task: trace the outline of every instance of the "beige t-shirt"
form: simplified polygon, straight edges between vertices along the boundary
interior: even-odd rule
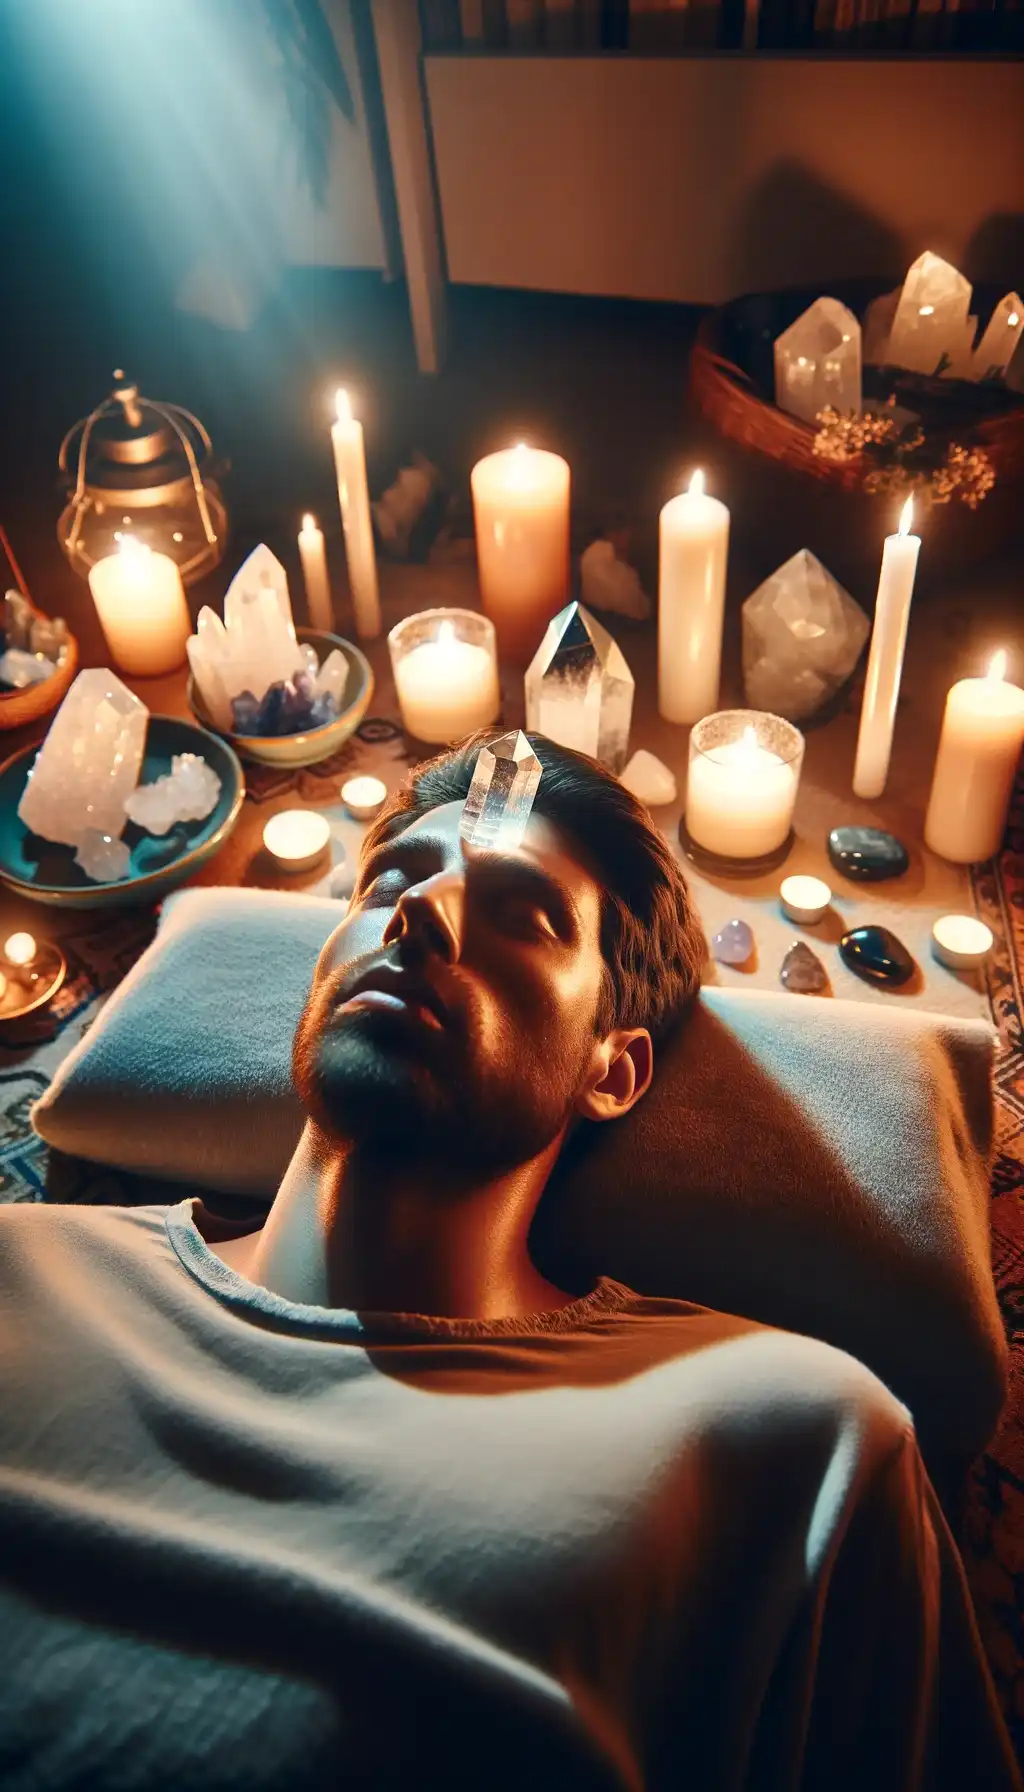
[[[225,1792],[408,1787],[646,1789],[652,1792],[906,1792],[1020,1787],[983,1662],[960,1562],[920,1462],[907,1412],[860,1364],[827,1346],[684,1303],[643,1297],[610,1280],[553,1314],[490,1323],[300,1307],[244,1281],[207,1247],[190,1201],[173,1208],[0,1208],[0,1784],[6,1792]]]

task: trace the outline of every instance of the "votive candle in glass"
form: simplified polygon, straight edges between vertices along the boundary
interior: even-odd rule
[[[570,469],[563,457],[518,443],[514,448],[486,456],[473,467],[471,476],[480,590],[483,609],[494,623],[501,655],[524,667],[531,660],[549,621],[568,602],[570,582]]]
[[[499,714],[501,703],[494,624],[484,615],[463,609],[440,608],[421,612],[400,622],[388,635],[392,668],[403,726],[412,739],[431,745],[448,744],[492,723]]]
[[[706,716],[693,727],[690,737],[687,791],[684,819],[684,844],[698,863],[702,855],[723,863],[723,867],[755,869],[786,856],[804,752],[804,739],[800,731],[784,719],[765,712],[732,709]]]

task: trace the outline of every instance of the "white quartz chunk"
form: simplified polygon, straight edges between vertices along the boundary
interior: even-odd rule
[[[61,705],[33,765],[17,811],[26,828],[45,839],[78,847],[92,830],[118,839],[125,823],[124,802],[137,783],[145,746],[148,717],[147,707],[107,668],[84,670],[78,674]]]
[[[263,544],[250,555],[229,586],[224,602],[224,621],[208,605],[200,611],[196,634],[188,640],[189,665],[214,724],[225,732],[233,729],[232,700],[247,690],[259,701],[272,684],[289,680],[300,670],[311,670],[310,654],[315,662],[315,650],[297,644],[283,566]]]
[[[669,805],[676,801],[678,792],[676,778],[668,766],[647,750],[640,749],[633,754],[620,776],[621,783],[641,802],[650,808]]]
[[[1024,302],[1016,292],[1010,292],[996,306],[975,353],[972,377],[978,380],[1004,379],[1008,367],[1024,337]]]
[[[110,883],[120,881],[129,876],[131,856],[129,848],[122,840],[91,828],[77,847],[75,861],[95,883]]]
[[[636,569],[619,558],[612,542],[598,538],[587,547],[580,558],[581,592],[586,605],[604,611],[611,611],[642,622],[649,617],[651,608],[650,599],[644,591]]]
[[[829,701],[853,672],[869,632],[870,622],[860,607],[812,552],[804,548],[780,566],[742,605],[744,687],[749,705],[797,721],[805,719]]]
[[[824,407],[831,406],[841,413],[861,413],[861,328],[855,316],[845,305],[830,297],[819,297],[774,343],[776,406],[811,424]]]
[[[315,674],[314,691],[316,695],[328,694],[334,697],[340,713],[343,706],[343,697],[349,674],[349,663],[340,649],[333,649],[326,657],[322,665]]]
[[[936,375],[963,350],[972,293],[972,286],[954,267],[930,251],[926,251],[912,265],[907,274],[899,299],[889,338],[888,359],[891,364],[926,375]]]
[[[125,801],[125,813],[130,820],[152,834],[162,837],[177,823],[206,819],[215,806],[221,793],[221,780],[201,755],[187,753],[173,756],[171,773],[136,788]]]

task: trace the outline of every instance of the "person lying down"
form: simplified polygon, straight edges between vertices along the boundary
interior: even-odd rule
[[[138,1209],[20,1206],[0,1209],[0,1785],[8,1792],[299,1792],[306,1788],[580,1788],[587,1792],[982,1792],[1021,1785],[992,1692],[957,1551],[921,1462],[909,1413],[862,1365],[827,1345],[603,1279],[581,1295],[548,1282],[530,1257],[530,1225],[567,1134],[579,1122],[613,1124],[641,1099],[657,1071],[658,1044],[697,991],[705,944],[679,868],[642,808],[610,775],[578,755],[537,739],[543,774],[523,843],[482,852],[459,835],[477,744],[421,766],[368,833],[349,915],[324,947],[293,1049],[306,1129],[263,1226],[239,1235],[196,1202]]]

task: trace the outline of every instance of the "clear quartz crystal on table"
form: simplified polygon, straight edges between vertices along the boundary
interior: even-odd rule
[[[261,544],[248,558],[229,585],[224,602],[224,621],[208,605],[200,611],[196,634],[189,639],[187,651],[193,675],[216,726],[228,730],[232,729],[232,701],[247,690],[260,702],[271,684],[287,681],[299,670],[312,670],[307,649],[297,644],[284,569],[268,548]]]
[[[861,413],[861,328],[854,314],[836,299],[821,296],[774,342],[776,406],[812,424],[822,409],[830,405],[841,413]]]
[[[75,855],[75,861],[93,882],[108,883],[120,881],[129,876],[131,856],[128,846],[121,840],[97,829],[89,829],[78,846]]]
[[[348,681],[349,667],[348,661],[340,649],[333,649],[325,658],[314,678],[314,691],[317,696],[328,695],[334,698],[339,714],[342,706],[344,693]]]
[[[811,551],[802,549],[773,573],[742,605],[744,688],[749,705],[797,722],[810,716],[830,700],[852,674],[871,628],[867,616]]]
[[[92,830],[118,839],[125,823],[124,802],[137,784],[144,751],[148,717],[146,706],[111,672],[104,668],[80,671],[65,697],[32,767],[18,809],[19,818],[31,832],[53,841],[78,847]]]
[[[578,602],[565,606],[549,623],[539,648],[525,675],[526,726],[562,745],[579,750],[618,772],[627,756],[635,682],[620,648],[605,628]]]
[[[466,845],[480,849],[512,850],[522,843],[541,779],[541,767],[526,736],[520,731],[512,731],[481,747],[460,822],[460,836]]]
[[[0,657],[0,684],[13,689],[22,689],[50,677],[57,670],[55,662],[38,653],[14,647],[10,647]]]
[[[1024,302],[1016,292],[1011,292],[1002,299],[995,309],[973,357],[972,377],[978,380],[1003,379],[1008,367],[1024,337]]]
[[[901,295],[901,289],[897,288],[874,299],[866,307],[862,324],[862,365],[886,365],[889,358],[889,345],[891,330]]]
[[[926,375],[938,375],[947,362],[962,352],[967,329],[972,290],[970,283],[953,266],[927,250],[911,265],[902,288],[890,334],[887,359],[891,364]]]
[[[188,753],[173,756],[171,773],[136,788],[125,800],[124,808],[127,818],[153,835],[163,836],[177,823],[204,820],[212,811],[220,797],[221,780],[201,755]]]

